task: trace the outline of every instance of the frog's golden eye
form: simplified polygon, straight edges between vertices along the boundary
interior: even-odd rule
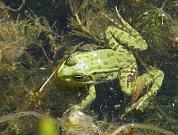
[[[74,80],[80,80],[84,78],[84,76],[83,75],[78,73],[79,74],[75,74],[74,78],[76,79]]]

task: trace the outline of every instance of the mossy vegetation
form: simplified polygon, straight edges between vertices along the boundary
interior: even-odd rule
[[[86,118],[91,120],[90,124],[97,125],[98,134],[109,134],[113,135],[122,132],[126,134],[153,134],[157,135],[159,131],[164,131],[169,134],[173,133],[178,134],[178,84],[178,60],[178,17],[177,12],[178,8],[176,0],[169,0],[165,1],[157,0],[120,0],[52,0],[54,1],[32,0],[12,1],[0,0],[0,94],[0,134],[6,135],[19,134],[30,134],[35,135],[38,131],[37,127],[39,116],[34,113],[25,113],[28,115],[12,115],[10,120],[1,122],[7,114],[17,113],[27,111],[32,111],[37,112],[42,115],[47,114],[57,122],[61,127],[69,121],[62,115],[65,110],[69,108],[70,104],[74,104],[85,95],[85,90],[79,91],[67,90],[56,83],[53,75],[40,93],[39,90],[44,83],[55,70],[60,60],[61,60],[76,50],[87,51],[94,49],[107,48],[104,31],[110,25],[114,25],[119,27],[119,22],[115,13],[115,6],[117,6],[121,14],[127,22],[137,29],[147,42],[149,46],[148,50],[140,54],[138,60],[140,69],[139,72],[144,72],[144,68],[139,61],[141,57],[143,62],[159,68],[165,72],[165,79],[162,87],[148,109],[143,112],[133,112],[124,120],[118,119],[117,114],[119,111],[117,102],[113,101],[116,97],[121,98],[116,88],[106,84],[110,89],[112,98],[103,98],[108,97],[108,90],[99,95],[101,90],[97,92],[99,97],[104,97],[98,100],[86,111],[88,114]],[[144,125],[132,125],[122,124],[126,121],[130,122],[134,121]],[[153,131],[150,127],[150,123],[159,126]],[[63,132],[68,133],[66,127],[61,131],[55,131],[59,134]],[[83,124],[79,122],[78,128],[80,128]],[[102,89],[106,86],[98,86]],[[61,116],[61,120],[56,118]],[[120,107],[124,107],[125,104]]]

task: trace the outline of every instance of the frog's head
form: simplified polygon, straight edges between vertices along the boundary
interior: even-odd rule
[[[86,60],[82,58],[81,53],[74,53],[74,54],[67,58],[67,60],[64,60],[58,69],[56,74],[57,80],[61,85],[70,86],[68,87],[79,86],[83,86],[87,84],[91,84],[94,83],[94,82],[91,75],[88,75],[87,72],[88,68]]]

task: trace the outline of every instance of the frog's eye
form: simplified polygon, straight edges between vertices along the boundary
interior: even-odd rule
[[[80,80],[84,78],[85,77],[81,74],[75,74],[74,78],[77,80]]]

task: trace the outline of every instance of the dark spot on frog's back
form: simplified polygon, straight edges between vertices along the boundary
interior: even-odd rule
[[[98,69],[102,69],[101,65],[98,65],[97,67]]]
[[[89,62],[91,63],[89,64],[93,66],[95,64],[93,62]]]
[[[122,60],[123,59],[117,58],[116,59],[119,64]]]
[[[104,65],[108,65],[110,64],[106,61],[105,60]]]
[[[109,57],[110,57],[114,55],[114,53],[113,52],[109,52],[106,54],[108,58]]]

